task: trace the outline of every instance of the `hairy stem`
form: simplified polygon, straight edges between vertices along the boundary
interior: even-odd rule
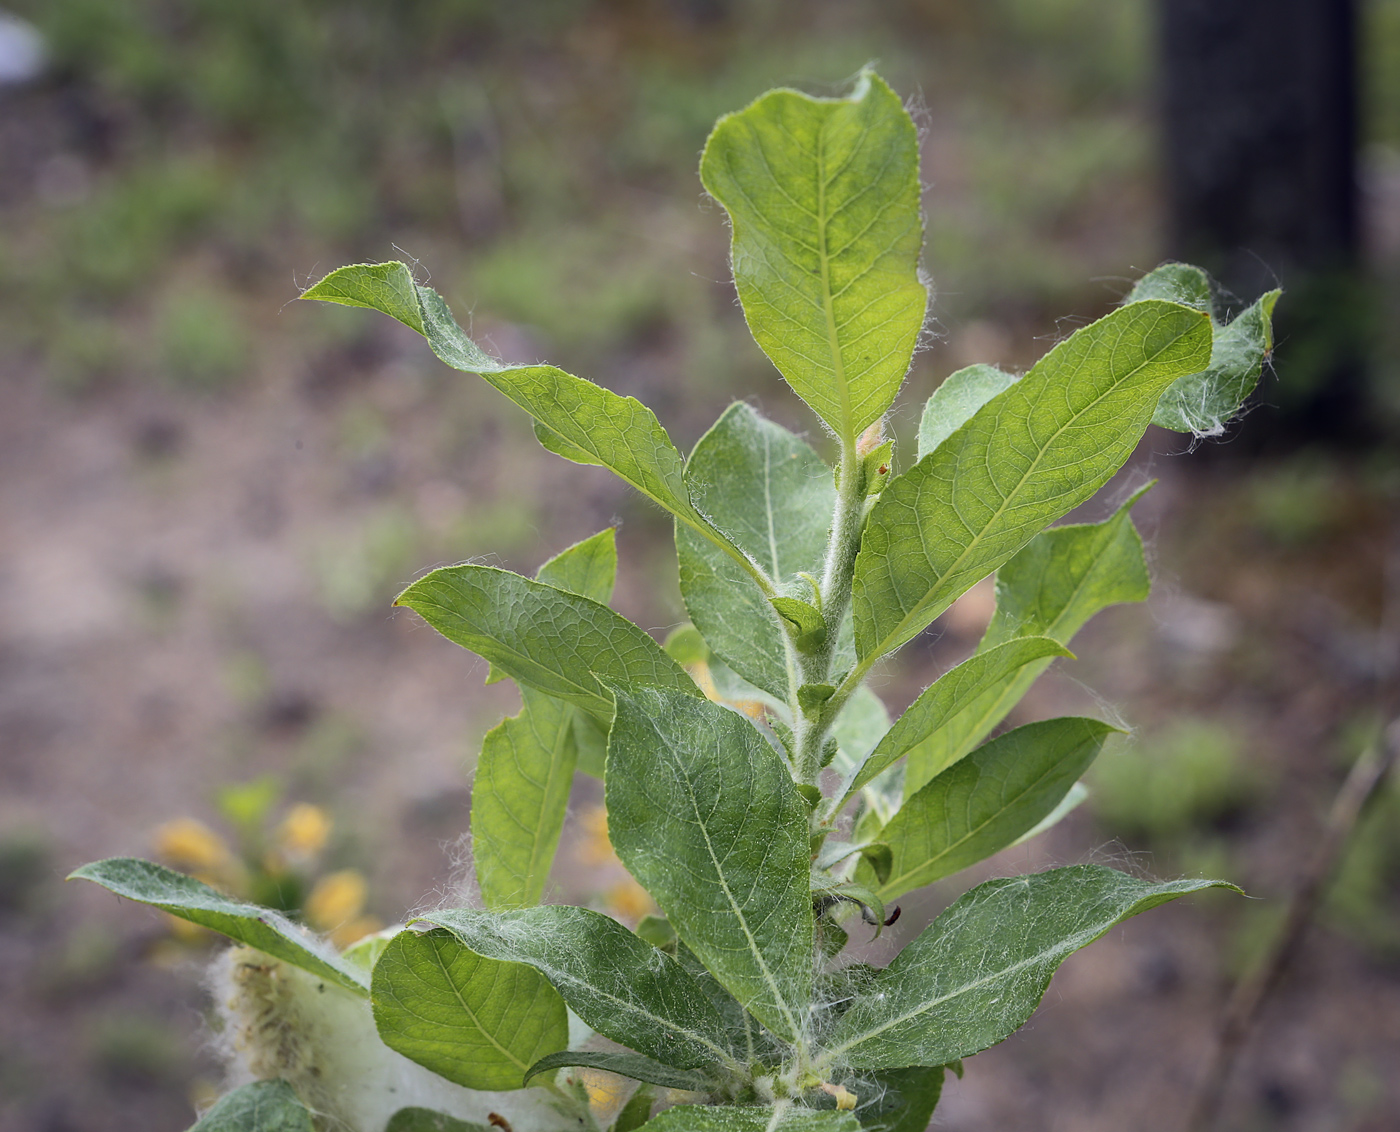
[[[822,615],[827,629],[825,640],[818,650],[799,656],[800,679],[803,684],[827,683],[832,676],[831,667],[840,628],[851,599],[853,571],[864,519],[864,485],[861,481],[861,462],[854,443],[846,439],[842,446],[837,497],[819,591]],[[821,769],[821,754],[834,712],[824,710],[810,719],[794,699],[792,705],[796,743],[796,771],[799,782],[817,785]]]

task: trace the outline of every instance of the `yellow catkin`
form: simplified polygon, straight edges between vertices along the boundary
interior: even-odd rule
[[[280,848],[289,856],[305,858],[315,856],[325,848],[333,827],[331,819],[320,807],[307,803],[301,803],[292,807],[278,827],[277,840]]]
[[[197,819],[183,817],[164,823],[156,829],[153,838],[156,855],[172,866],[195,872],[218,873],[225,869],[232,857],[229,847],[219,835]]]
[[[607,814],[605,807],[599,805],[583,810],[580,815],[580,824],[582,832],[578,850],[580,859],[587,865],[599,865],[611,863],[616,859],[608,836]]]
[[[381,930],[385,926],[379,918],[372,915],[360,915],[329,932],[329,939],[337,948],[344,950],[360,940]]]
[[[630,878],[610,888],[604,895],[604,903],[608,911],[624,919],[635,922],[645,915],[655,913],[657,909],[647,892],[634,880]]]
[[[367,881],[358,870],[346,869],[325,875],[317,881],[305,901],[304,912],[307,922],[320,931],[332,932],[358,917],[363,909],[367,895]]]

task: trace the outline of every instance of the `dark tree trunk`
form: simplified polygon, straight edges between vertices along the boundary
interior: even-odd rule
[[[1158,0],[1166,176],[1169,198],[1169,255],[1205,266],[1230,293],[1247,302],[1269,287],[1282,285],[1287,293],[1279,306],[1277,380],[1265,379],[1260,399],[1275,410],[1258,414],[1245,430],[1261,445],[1312,438],[1357,439],[1368,432],[1362,371],[1366,333],[1366,292],[1360,272],[1357,175],[1356,0]]]

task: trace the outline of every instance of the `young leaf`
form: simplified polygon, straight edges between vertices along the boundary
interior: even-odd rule
[[[675,947],[675,957],[710,1002],[723,1021],[730,1046],[743,1064],[752,1065],[761,1060],[776,1064],[785,1054],[778,1041],[715,977],[683,942],[678,941]]]
[[[563,823],[578,752],[576,716],[582,715],[575,706],[521,685],[522,712],[487,733],[477,765],[472,795],[471,826],[474,866],[484,902],[493,909],[537,904],[541,897]],[[561,552],[542,566],[536,576],[539,581],[601,603],[610,600],[616,575],[615,532],[610,528]]]
[[[605,724],[612,714],[611,697],[595,676],[620,683],[660,685],[698,696],[694,683],[648,634],[604,605],[501,569],[472,565],[436,569],[402,592],[394,604],[410,606],[450,640],[479,654],[517,681],[578,705]]]
[[[591,716],[580,710],[575,710],[573,739],[577,750],[576,769],[600,780],[604,773],[607,743],[607,724],[601,724]]]
[[[233,1090],[225,1095],[192,1126],[189,1132],[313,1132],[314,1126],[311,1113],[302,1103],[291,1085],[280,1079],[256,1081]]]
[[[725,207],[733,224],[732,261],[738,292],[753,336],[791,386],[848,446],[890,406],[905,376],[925,315],[928,294],[917,272],[922,240],[917,130],[898,97],[878,76],[866,71],[848,98],[815,99],[787,89],[768,92],[742,111],[720,118],[704,148],[700,172],[705,189]]]
[[[877,893],[887,903],[907,892],[954,873],[1010,845],[1052,812],[1096,757],[1112,728],[1094,719],[1062,718],[1029,724],[994,739],[937,776],[910,797],[879,835],[893,852],[889,876]]]
[[[352,265],[335,270],[298,297],[382,311],[423,335],[439,359],[455,369],[479,375],[537,420],[541,444],[560,455],[577,462],[604,466],[682,521],[722,547],[743,565],[742,555],[732,549],[691,504],[682,479],[683,459],[652,412],[634,398],[621,396],[549,365],[509,365],[492,358],[467,337],[436,290],[416,284],[406,264],[396,262]]]
[[[946,1069],[942,1066],[932,1067],[916,1067],[885,1070],[872,1074],[881,1092],[873,1104],[859,1107],[857,1115],[865,1129],[878,1129],[882,1132],[926,1132],[942,1091]],[[859,1092],[861,1085],[853,1082],[850,1086]]]
[[[496,914],[454,909],[430,914],[423,919],[449,930],[466,948],[491,959],[529,965],[549,980],[576,1014],[599,1033],[674,1068],[692,1069],[733,1063],[723,1022],[695,982],[678,963],[605,915],[580,908],[551,905]]]
[[[922,414],[918,433],[917,458],[922,459],[936,448],[981,408],[990,399],[1015,383],[1016,377],[990,365],[976,364],[959,370],[948,376],[928,399]]]
[[[1156,885],[1101,866],[1074,866],[1035,875],[990,881],[970,891],[948,908],[860,992],[837,1024],[819,1063],[840,1063],[863,1069],[945,1064],[995,1045],[1024,1023],[1042,997],[1054,971],[1064,959],[1130,917],[1178,897],[1215,887],[1239,890],[1221,881],[1183,880]]]
[[[611,599],[615,584],[617,565],[617,555],[614,528],[608,528],[567,548],[544,563],[537,572],[536,581],[576,594],[598,603],[606,605]]]
[[[522,711],[486,733],[472,788],[471,829],[474,867],[484,903],[493,910],[536,905],[542,894],[563,825],[577,757],[573,705],[521,685]]]
[[[943,767],[929,771],[927,760],[920,757],[932,738],[977,700],[978,696],[1027,664],[1044,657],[1071,655],[1063,646],[1045,637],[1028,637],[1009,642],[998,648],[972,657],[946,672],[923,692],[881,739],[868,759],[860,766],[841,795],[842,802],[903,756],[909,756],[905,771],[905,795],[912,793]]]
[[[640,1081],[672,1089],[705,1092],[713,1088],[714,1082],[703,1074],[677,1069],[636,1053],[609,1051],[564,1051],[541,1058],[526,1074],[526,1083],[536,1075],[567,1067],[586,1067],[614,1073]]]
[[[642,1127],[647,1132],[861,1132],[861,1125],[853,1113],[840,1111],[803,1108],[784,1100],[769,1106],[719,1106],[677,1105],[661,1113]]]
[[[362,973],[314,935],[276,911],[230,898],[197,880],[148,861],[129,858],[114,858],[84,865],[68,877],[92,880],[118,895],[157,907],[172,915],[210,929],[364,996],[368,989]]]
[[[1271,316],[1281,290],[1268,291],[1227,325],[1213,320],[1213,346],[1209,366],[1200,372],[1181,377],[1164,392],[1153,415],[1153,423],[1161,427],[1202,436],[1219,435],[1257,383],[1263,362],[1273,347]],[[1168,262],[1138,281],[1125,303],[1132,303],[1151,298],[1171,299],[1210,313],[1212,309],[1210,281],[1203,271],[1189,265]]]
[[[833,733],[836,737],[842,753],[840,760],[851,767],[862,762],[879,743],[890,729],[891,724],[888,710],[882,700],[867,685],[862,685],[849,699],[833,725]]]
[[[544,1056],[568,1045],[568,1022],[564,1002],[541,974],[526,966],[483,957],[465,948],[450,931],[435,930],[424,933],[401,931],[389,944],[374,967],[371,995],[375,1022],[381,1039],[390,1048],[454,1083],[481,1090],[508,1090],[522,1087],[526,1070]]]
[[[1144,432],[1161,392],[1176,378],[1203,368],[1210,348],[1209,318],[1192,309],[1159,301],[1146,301],[1121,308],[1057,345],[1025,377],[988,402],[940,446],[886,488],[869,515],[856,564],[852,593],[859,672],[918,633],[962,592],[1014,554],[1046,524],[1088,499],[1122,466]]]
[[[789,1042],[802,1032],[812,984],[813,921],[809,877],[808,811],[779,755],[744,717],[719,705],[657,688],[618,689],[605,783],[610,837],[618,856],[668,916],[680,936],[724,986],[766,1026]]]
[[[1088,798],[1089,792],[1082,782],[1075,782],[1056,807],[1038,823],[1014,840],[1011,845],[1019,845],[1035,837],[1056,825]]]
[[[1133,494],[1108,520],[1093,524],[1076,524],[1050,528],[1034,538],[996,573],[997,609],[978,647],[978,656],[989,656],[1027,634],[1048,637],[1067,646],[1089,618],[1111,605],[1145,600],[1151,587],[1141,540],[1128,514],[1148,485]],[[965,756],[1005,717],[1054,658],[1047,656],[1010,671],[983,689],[954,716],[926,738],[910,758],[908,783],[915,790],[931,777]]]
[[[794,578],[799,572],[820,573],[835,498],[830,469],[804,440],[760,415],[745,403],[734,402],[697,444],[686,466],[685,479],[695,505],[776,582]],[[675,528],[681,590],[688,612],[713,651],[745,679],[784,701],[790,699],[795,678],[786,658],[787,633],[776,610],[729,556],[679,522]]]
[[[394,1114],[385,1128],[383,1132],[489,1132],[487,1126],[461,1120],[443,1113],[420,1107],[402,1108]]]

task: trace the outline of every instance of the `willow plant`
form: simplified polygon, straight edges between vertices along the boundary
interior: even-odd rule
[[[1026,690],[1099,609],[1145,598],[1150,583],[1128,499],[1103,522],[1053,526],[1118,473],[1150,423],[1199,435],[1219,431],[1254,386],[1270,344],[1271,293],[1225,322],[1199,269],[1169,263],[1143,278],[1115,311],[1060,341],[1022,377],[980,364],[950,375],[924,405],[915,453],[904,457],[882,431],[927,320],[917,129],[896,94],[872,72],[840,99],[776,90],[718,122],[702,154],[700,178],[731,219],[734,279],[753,338],[818,420],[833,461],[744,402],[731,405],[685,459],[645,405],[549,365],[499,362],[466,336],[439,295],[399,262],[341,267],[301,297],[382,311],[419,332],[442,362],[485,380],[531,416],[541,445],[569,461],[606,467],[674,517],[682,596],[692,621],[662,644],[609,608],[617,561],[611,529],[554,556],[533,578],[476,563],[432,570],[396,599],[521,688],[522,711],[486,735],[475,778],[471,833],[481,906],[439,909],[339,953],[288,920],[150,863],[126,859],[91,864],[75,873],[232,937],[221,989],[239,1083],[199,1124],[199,1129],[470,1129],[742,1132],[781,1129],[918,1131],[928,1123],[946,1074],[1025,1023],[1061,961],[1133,915],[1223,881],[1153,882],[1091,864],[987,881],[956,900],[881,969],[847,954],[848,932],[864,941],[893,919],[898,897],[969,867],[1053,824],[1084,795],[1078,782],[1115,728],[1094,718],[1052,718],[995,733]],[[660,910],[632,930],[596,910],[542,902],[576,772],[603,777],[611,845]],[[975,653],[933,682],[894,722],[867,679],[975,583],[995,573],[997,609]],[[599,1103],[601,1080],[626,1080],[625,1103]]]

